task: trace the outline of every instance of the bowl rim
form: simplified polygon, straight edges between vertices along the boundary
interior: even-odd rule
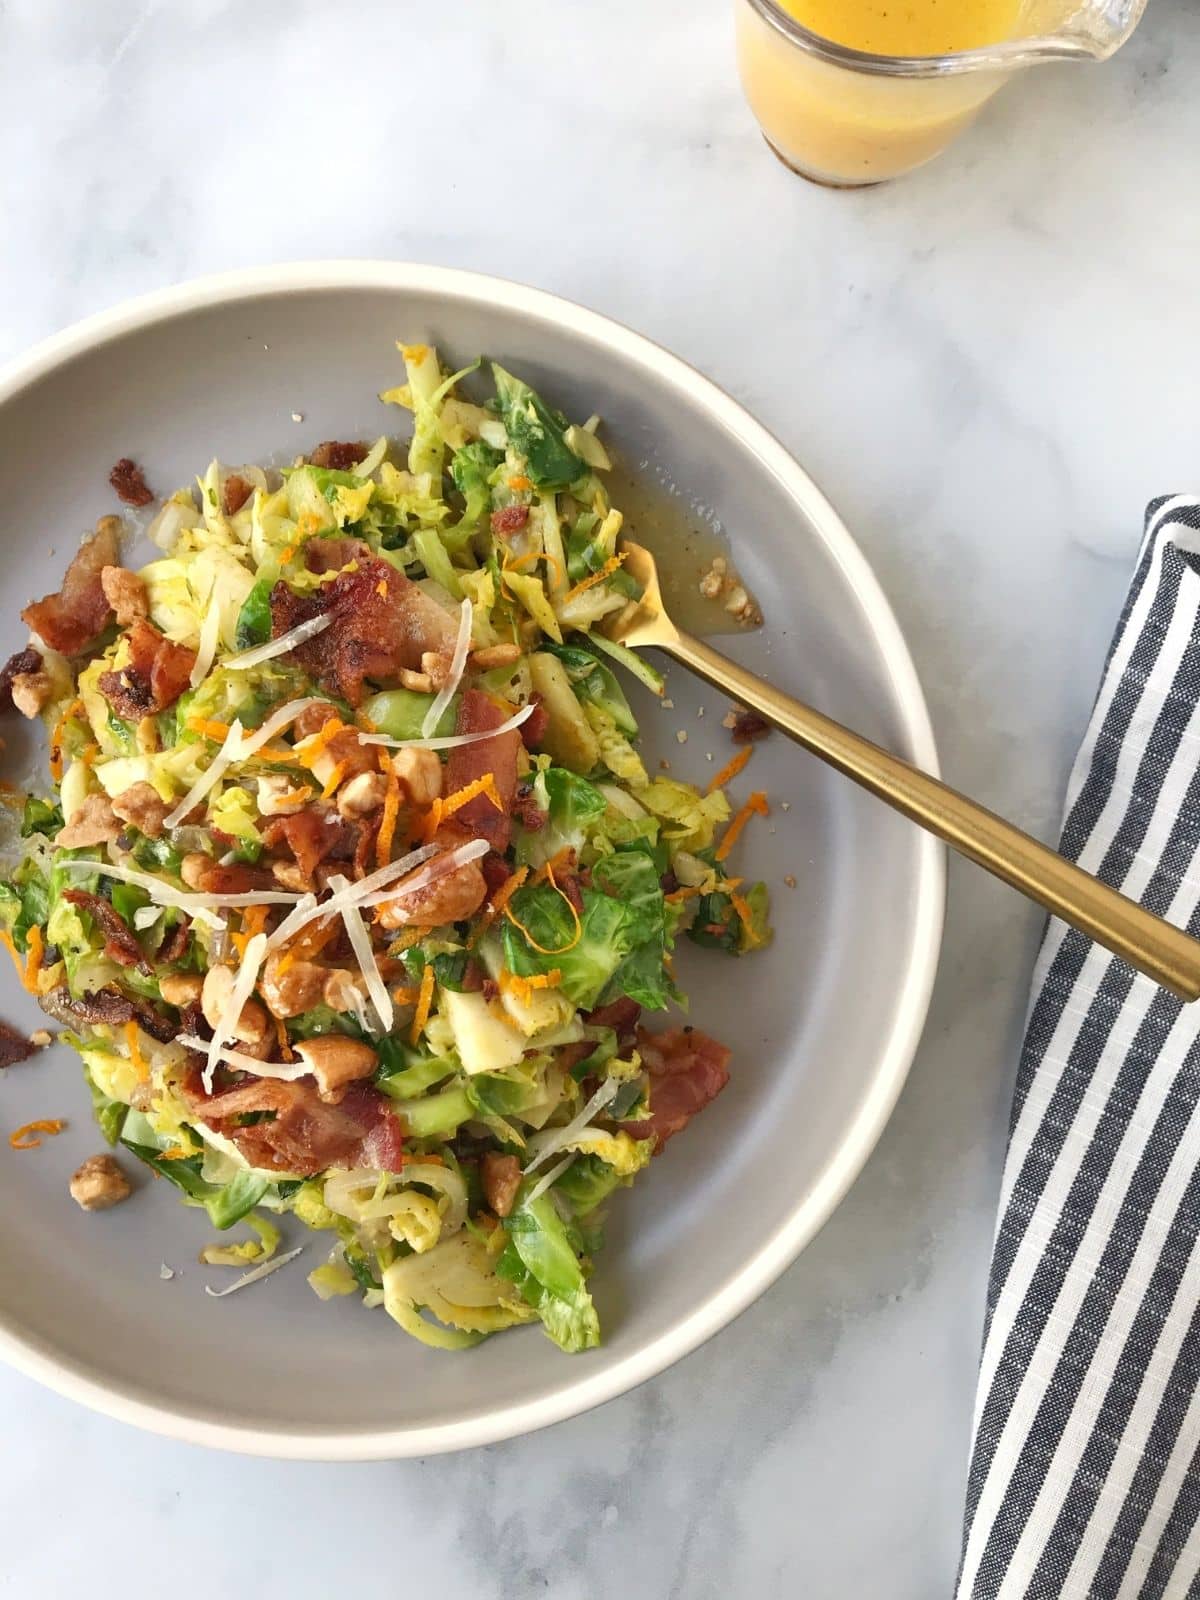
[[[670,1366],[727,1325],[768,1289],[824,1225],[867,1161],[899,1097],[924,1027],[941,944],[945,891],[945,850],[930,834],[919,835],[913,935],[891,1030],[880,1046],[873,1078],[846,1133],[790,1216],[723,1287],[683,1318],[605,1371],[589,1375],[582,1363],[579,1378],[557,1393],[453,1421],[413,1428],[296,1430],[223,1420],[210,1412],[176,1408],[100,1378],[85,1364],[67,1360],[11,1326],[0,1309],[0,1358],[48,1387],[113,1418],[183,1441],[248,1454],[290,1459],[365,1460],[423,1456],[494,1443],[565,1420],[627,1392]],[[156,324],[227,303],[317,291],[394,290],[425,292],[517,312],[602,344],[697,402],[777,479],[801,509],[858,600],[884,663],[902,726],[909,759],[934,775],[940,771],[928,709],[906,641],[870,564],[823,493],[782,444],[726,392],[677,355],[615,320],[550,292],[489,275],[422,263],[349,259],[258,266],[208,275],[139,296],[76,322],[0,366],[0,408],[67,361]]]

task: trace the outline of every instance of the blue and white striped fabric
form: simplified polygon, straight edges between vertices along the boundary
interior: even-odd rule
[[[1127,1600],[1200,1595],[1200,1005],[1185,1006],[1081,935],[1052,919],[1038,959],[1016,1093],[991,1271],[968,1489],[959,1600]],[[1182,496],[1155,503],[1090,723],[1070,780],[1060,847],[1065,855],[1197,936],[1200,926],[1200,500]]]

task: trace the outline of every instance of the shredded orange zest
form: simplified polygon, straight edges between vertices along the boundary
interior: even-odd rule
[[[499,888],[491,898],[491,906],[493,915],[498,915],[503,911],[513,893],[522,886],[528,876],[529,870],[527,866],[521,866],[512,873]]]
[[[550,859],[537,869],[531,881],[531,888],[548,879],[557,890],[558,886],[554,877],[555,872],[571,865],[576,852],[573,847],[565,846],[555,853]]]
[[[376,867],[382,867],[390,862],[395,830],[400,808],[400,788],[399,781],[386,751],[380,750],[379,766],[387,781],[380,823],[376,839]]]
[[[299,758],[294,750],[286,747],[274,749],[267,747],[263,747],[254,751],[251,760],[272,763],[279,763],[293,765],[299,764]]]
[[[625,552],[618,552],[608,559],[601,568],[569,589],[561,602],[566,604],[592,587],[604,581],[622,565],[626,558]]]
[[[554,570],[555,575],[553,581],[555,587],[561,587],[566,580],[562,565],[557,556],[549,552],[541,550],[533,550],[514,557],[506,557],[501,574],[502,583],[506,572],[520,570],[523,566],[545,560]]]
[[[755,814],[766,817],[770,812],[765,793],[761,791],[754,791],[746,802],[734,816],[715,852],[715,860],[719,862],[725,860],[750,817]]]
[[[666,894],[664,898],[667,903],[678,903],[691,897],[699,895],[701,891],[698,887],[686,886],[681,887]]]
[[[753,925],[753,914],[749,903],[741,894],[733,893],[730,898],[734,909],[744,927],[751,944],[756,945],[760,943],[760,939]]]
[[[289,543],[280,551],[279,560],[281,565],[284,565],[292,559],[296,554],[297,546]]]
[[[217,742],[223,742],[230,732],[229,725],[221,722],[200,717],[188,717],[185,724],[187,728]]]
[[[278,1017],[274,1019],[276,1032],[281,1055],[286,1062],[294,1059],[294,1054],[291,1048],[284,1020]]]
[[[507,486],[515,492],[522,492],[530,489],[532,486],[531,480],[525,474],[517,474],[507,479]]]
[[[55,1136],[62,1132],[67,1125],[63,1119],[36,1119],[23,1125],[9,1135],[9,1145],[15,1150],[26,1150],[40,1147],[42,1140],[37,1135]]]
[[[535,974],[525,977],[502,970],[499,979],[499,985],[502,991],[509,992],[525,1003],[529,1003],[533,991],[552,988],[561,983],[562,975],[561,970],[556,968],[545,974]]]
[[[419,989],[403,986],[399,986],[391,992],[391,997],[394,1003],[401,1006],[411,1004],[418,1000],[420,993]]]
[[[565,953],[572,949],[579,943],[582,933],[582,926],[579,914],[571,900],[559,886],[553,877],[553,861],[546,863],[545,871],[547,879],[570,910],[574,925],[574,933],[568,943],[554,949],[548,949],[537,943],[528,930],[518,919],[509,904],[504,904],[504,916],[516,926],[531,946],[540,953],[547,955],[556,955]]]
[[[60,782],[63,774],[63,739],[67,722],[85,713],[85,707],[82,699],[76,698],[66,708],[54,726],[50,736],[50,766],[51,774],[55,782]]]
[[[487,773],[457,791],[446,799],[439,798],[435,799],[424,820],[424,839],[432,839],[443,822],[472,800],[482,794],[486,796],[498,811],[503,811],[503,804],[498,793],[493,774]]]
[[[303,766],[311,768],[317,758],[336,734],[345,730],[345,725],[336,714],[328,719],[316,733],[303,739],[297,747],[298,758]]]
[[[382,598],[386,598],[388,593],[388,584],[386,580],[380,580],[375,587],[375,592]]]
[[[158,1152],[157,1159],[169,1161],[187,1159],[196,1152],[188,1150],[181,1146],[174,1146]]]
[[[335,764],[321,792],[321,799],[329,799],[340,785],[348,765],[348,760],[344,759]]]
[[[140,1048],[138,1024],[135,1019],[131,1019],[124,1024],[124,1033],[131,1061],[140,1078],[144,1079],[149,1076],[149,1068]]]
[[[417,928],[408,928],[399,932],[393,939],[387,950],[388,958],[394,958],[402,954],[422,939],[425,935],[425,930]]]
[[[705,793],[710,794],[723,787],[741,772],[749,761],[753,753],[753,746],[747,745],[730,759],[711,780],[706,788]]]
[[[41,928],[35,924],[29,928],[27,940],[28,952],[22,982],[28,992],[36,995],[38,991],[37,977],[42,965],[45,947]]]
[[[101,754],[99,745],[91,740],[81,752],[79,759],[86,766],[91,767]]]
[[[281,955],[274,969],[277,975],[281,976],[299,959],[312,960],[341,928],[340,918],[322,918],[309,925]]]
[[[256,905],[243,909],[240,930],[230,935],[240,955],[244,957],[247,946],[251,937],[265,931],[268,909],[265,905]]]
[[[434,985],[434,974],[432,964],[427,964],[423,970],[416,1008],[410,1032],[410,1039],[413,1044],[417,1043],[429,1017],[432,1002]]]

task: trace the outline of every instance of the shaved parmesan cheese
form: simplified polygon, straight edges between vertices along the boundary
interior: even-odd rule
[[[442,854],[410,879],[384,891],[370,894],[358,902],[365,907],[371,907],[411,894],[458,867],[484,856],[491,847],[487,839],[474,839],[448,853]]]
[[[393,748],[405,748],[439,750],[453,749],[496,737],[521,726],[533,713],[535,707],[531,702],[494,729],[471,733],[409,740],[399,739],[380,734],[359,734],[360,743],[387,746]]]
[[[550,1130],[544,1135],[536,1135],[529,1142],[538,1145],[537,1152],[523,1170],[526,1177],[576,1137],[614,1098],[621,1084],[617,1077],[609,1076],[598,1088],[575,1118],[563,1128]]]
[[[267,946],[267,936],[263,933],[257,933],[248,941],[231,991],[214,1030],[213,1039],[207,1048],[207,1059],[202,1079],[206,1093],[211,1094],[213,1078],[222,1047],[234,1038],[244,1005],[253,991]]]
[[[428,844],[415,849],[398,860],[378,869],[358,882],[338,891],[320,905],[312,894],[304,896],[270,937],[267,950],[273,950],[289,940],[303,927],[313,920],[340,914],[343,905],[375,903],[367,899],[373,892],[409,872],[439,852],[437,844]]]
[[[176,827],[182,820],[219,780],[233,762],[245,760],[267,745],[272,738],[310,706],[327,703],[319,697],[308,697],[286,703],[275,711],[260,728],[247,735],[238,719],[234,720],[216,756],[183,798],[163,820],[166,827]]]
[[[235,759],[241,743],[243,731],[240,721],[235,718],[215,758],[178,803],[164,818],[164,826],[169,828],[177,826],[220,779]]]
[[[222,1298],[270,1275],[295,1259],[303,1252],[306,1246],[302,1244],[270,1261],[259,1265],[241,1276],[233,1283],[224,1288],[217,1290],[205,1284],[205,1293],[214,1298]]]
[[[280,1063],[263,1061],[235,1048],[223,1044],[218,1051],[219,1058],[242,1070],[250,1072],[261,1078],[268,1078],[280,1081],[292,1082],[311,1073],[311,1068],[300,1060],[288,1063]],[[177,1036],[176,1042],[188,1049],[204,1054],[209,1050],[211,1043],[187,1032]]]
[[[461,603],[459,625],[448,678],[427,711],[422,723],[422,736],[427,738],[433,735],[443,714],[453,698],[463,674],[470,645],[473,614],[472,601],[465,597]]]
[[[309,619],[281,635],[261,645],[225,659],[222,664],[228,670],[242,670],[291,651],[331,625],[332,617],[325,615]]]
[[[293,892],[280,890],[261,890],[232,894],[205,894],[177,889],[154,875],[118,864],[75,857],[65,857],[56,862],[56,868],[85,873],[95,873],[144,888],[157,905],[175,907],[207,921],[210,926],[224,926],[219,918],[207,914],[220,907],[241,907],[270,904],[295,906],[303,898]]]
[[[576,1159],[575,1153],[571,1152],[565,1156],[542,1176],[535,1186],[525,1198],[524,1203],[528,1204],[535,1200],[550,1187],[557,1179]]]
[[[373,950],[370,935],[356,906],[346,904],[341,907],[341,916],[384,1034],[391,1032],[394,1018],[393,1004],[379,969]],[[349,881],[341,874],[331,877],[330,888],[337,892],[350,888]]]
[[[275,711],[254,733],[244,740],[244,754],[252,754],[263,747],[282,730],[293,722],[308,708],[318,705],[328,705],[328,701],[321,696],[310,696],[287,702]],[[227,661],[223,664],[227,666],[231,663]]]
[[[198,650],[190,676],[190,685],[192,689],[197,688],[211,670],[216,653],[219,638],[220,620],[220,610],[215,601],[215,597],[210,597],[209,607],[205,615],[200,629]]]

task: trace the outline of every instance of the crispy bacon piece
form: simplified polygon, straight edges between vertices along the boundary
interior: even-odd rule
[[[358,842],[358,829],[351,823],[340,817],[336,810],[314,803],[295,813],[275,816],[268,821],[262,831],[264,844],[270,851],[284,847],[291,853],[305,878],[311,883],[318,865],[329,858],[353,860]]]
[[[34,1054],[37,1047],[24,1035],[5,1022],[0,1021],[0,1069],[8,1067],[27,1059]]]
[[[617,1035],[618,1046],[622,1051],[636,1042],[637,1026],[641,1013],[641,1006],[627,996],[623,996],[605,1005],[596,1008],[586,1015],[588,1025],[613,1028]]]
[[[106,939],[102,953],[118,964],[127,967],[135,967],[147,975],[151,974],[151,968],[133,932],[109,901],[98,895],[79,889],[70,889],[63,892],[64,899],[88,914]]]
[[[741,709],[734,713],[731,734],[732,741],[739,745],[751,743],[764,737],[771,732],[771,724],[756,712],[746,709]]]
[[[480,1170],[484,1195],[492,1211],[499,1217],[505,1217],[510,1214],[522,1177],[520,1162],[516,1156],[489,1151],[482,1156]]]
[[[492,533],[504,539],[526,527],[530,508],[526,505],[513,504],[492,512],[490,518]]]
[[[281,580],[271,592],[272,630],[274,638],[319,615],[330,616],[332,625],[291,652],[298,663],[328,691],[357,707],[364,697],[364,679],[385,685],[396,682],[401,669],[420,670],[423,652],[453,653],[458,617],[390,564],[364,550],[352,571],[339,571],[336,577],[313,594],[299,595]]]
[[[172,964],[182,961],[186,955],[191,935],[191,923],[188,917],[183,916],[166,935],[156,955],[156,959],[159,963]]]
[[[330,1166],[375,1168],[398,1172],[404,1160],[401,1127],[386,1098],[367,1082],[350,1083],[337,1106],[321,1101],[315,1081],[307,1077],[292,1082],[249,1078],[232,1088],[205,1096],[197,1071],[185,1083],[183,1093],[196,1112],[234,1142],[251,1165],[310,1176]],[[274,1112],[273,1118],[242,1127],[229,1119],[261,1111]]]
[[[13,685],[16,678],[42,672],[44,659],[41,653],[30,647],[11,656],[0,670],[0,709],[6,710],[13,708]]]
[[[51,648],[67,655],[75,655],[87,648],[109,623],[112,613],[101,583],[101,573],[104,567],[119,564],[118,538],[120,520],[114,516],[101,518],[91,536],[83,543],[67,568],[60,590],[25,607],[21,614],[24,621]]]
[[[728,1082],[729,1049],[693,1027],[683,1027],[654,1034],[641,1027],[637,1029],[638,1045],[650,1075],[650,1117],[642,1121],[622,1125],[633,1138],[657,1138],[655,1154],[660,1153],[669,1139],[710,1103]]]
[[[480,866],[485,882],[489,900],[511,876],[511,869],[503,856],[493,851],[481,859]]]
[[[470,801],[455,814],[455,820],[474,837],[486,838],[496,851],[503,852],[510,842],[512,830],[512,812],[517,793],[518,759],[521,743],[519,731],[512,729],[497,736],[454,748],[450,753],[446,767],[445,788],[450,795],[487,774],[493,777],[503,809],[497,810],[488,796],[481,795]],[[456,734],[479,733],[498,728],[509,716],[482,690],[470,688],[462,695],[456,725]]]
[[[371,553],[368,547],[360,540],[347,536],[314,537],[304,544],[305,565],[309,571],[320,574],[339,571],[350,562]]]
[[[76,1026],[82,1023],[118,1026],[133,1020],[155,1039],[165,1043],[175,1037],[177,1024],[147,1003],[127,995],[113,985],[107,985],[97,991],[86,993],[78,999],[71,996],[69,989],[63,985],[39,997],[39,1005],[49,1016],[67,1025]]]
[[[534,801],[531,785],[520,784],[513,802],[513,814],[526,830],[538,831],[545,826],[549,818],[549,813]]]
[[[147,485],[141,467],[130,458],[124,457],[116,462],[109,474],[109,482],[123,503],[136,507],[142,507],[151,503],[156,498]]]
[[[188,647],[169,641],[145,618],[136,621],[128,633],[129,661],[124,668],[102,674],[97,681],[98,689],[121,718],[134,721],[166,709],[189,687],[191,672],[196,660],[196,653]]]
[[[521,738],[528,749],[535,751],[539,749],[549,727],[549,716],[541,702],[541,696],[536,694],[531,698],[534,708],[531,714],[520,726]]]
[[[368,447],[360,442],[332,441],[321,442],[313,451],[310,457],[310,463],[314,466],[342,471],[349,471],[368,454]]]
[[[222,487],[222,511],[227,516],[232,516],[243,507],[254,491],[254,484],[235,472],[226,478]]]

